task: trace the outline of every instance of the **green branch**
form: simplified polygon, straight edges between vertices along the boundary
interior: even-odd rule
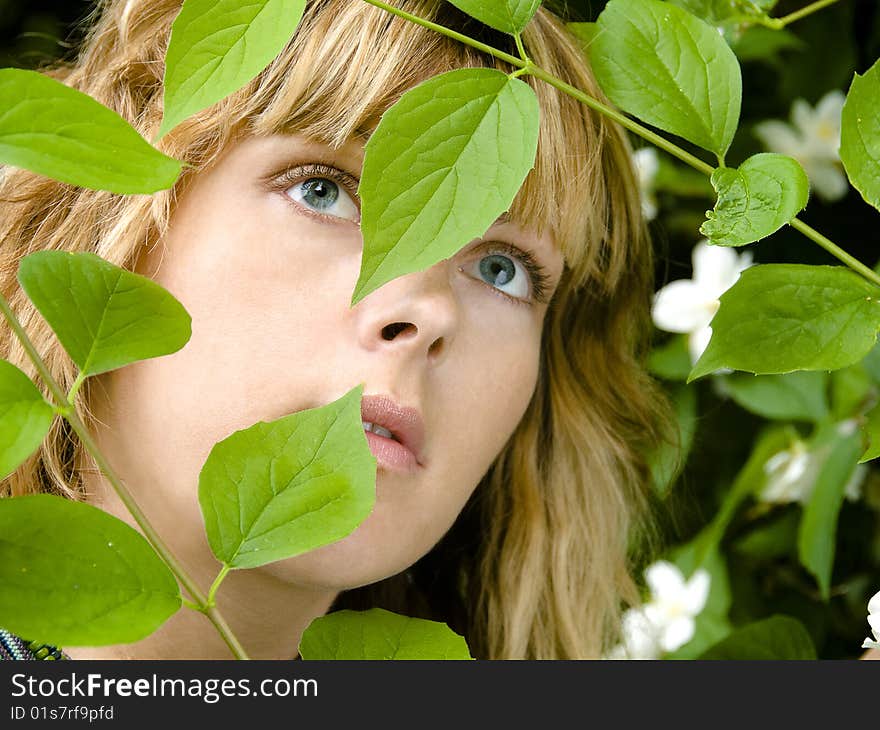
[[[793,22],[798,20],[826,7],[839,1],[840,0],[818,0],[800,9],[780,18],[762,18],[755,21],[758,23],[767,27],[777,30],[781,29]]]
[[[709,177],[716,171],[714,167],[623,114],[603,103],[591,95],[563,81],[528,61],[509,54],[443,26],[398,9],[381,0],[362,0],[367,3],[416,24],[439,33],[501,60],[519,69],[515,76],[525,73],[535,76],[601,114],[611,119],[628,130]],[[795,217],[791,222],[791,226],[819,245],[833,256],[874,284],[880,285],[880,276],[825,237]],[[839,0],[818,0],[800,10],[778,19],[769,19],[780,28]],[[515,36],[520,54],[525,56],[525,51],[518,36]],[[723,156],[718,159],[723,165]]]
[[[237,659],[248,659],[247,655],[223,618],[215,608],[208,606],[207,598],[169,550],[138,505],[127,488],[106,459],[73,407],[72,398],[84,378],[78,377],[75,386],[71,391],[71,402],[51,373],[4,297],[0,293],[0,310],[24,348],[55,400],[52,408],[65,418],[140,528],[146,538],[184,588],[213,623]],[[184,603],[191,607],[190,602],[183,598]]]

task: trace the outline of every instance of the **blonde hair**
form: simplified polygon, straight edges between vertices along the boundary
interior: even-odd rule
[[[466,636],[474,656],[486,658],[585,658],[601,656],[618,634],[621,608],[638,600],[633,578],[634,542],[646,512],[650,482],[646,456],[667,431],[667,404],[642,365],[650,327],[648,312],[653,279],[652,251],[642,220],[627,138],[621,129],[541,81],[523,77],[536,90],[542,112],[538,158],[509,213],[538,232],[550,230],[566,261],[564,276],[546,317],[539,382],[525,416],[448,536],[405,577],[410,589],[397,594],[421,596],[422,606],[407,600],[402,608],[444,620]],[[216,159],[228,144],[243,135],[296,131],[334,145],[369,133],[385,110],[408,89],[428,76],[462,66],[506,66],[461,44],[356,0],[312,0],[294,37],[274,61],[246,87],[183,123],[161,140],[160,149],[190,164],[173,189],[150,196],[124,196],[76,188],[18,169],[6,169],[0,187],[0,287],[63,389],[72,386],[77,370],[15,282],[18,259],[35,250],[91,251],[118,265],[133,268],[137,256],[163,236],[181,186]],[[47,72],[117,111],[149,139],[154,139],[161,120],[164,53],[180,0],[129,0],[100,3],[78,61]],[[39,451],[2,484],[7,496],[45,490],[82,499],[81,472],[95,467],[60,418]],[[592,95],[602,97],[578,45],[556,17],[542,8],[522,36],[535,64]],[[511,41],[436,0],[397,0],[399,6],[513,53]],[[8,326],[4,331],[2,356],[36,375]],[[376,600],[401,578],[342,595],[339,603]],[[88,380],[75,403],[80,416],[90,424]]]

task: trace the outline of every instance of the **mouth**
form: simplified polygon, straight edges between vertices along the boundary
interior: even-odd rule
[[[391,471],[412,472],[424,466],[423,448],[424,438],[424,426],[420,413],[415,409],[401,406],[388,396],[376,395],[365,395],[362,399],[361,410],[363,427],[371,452],[377,460],[377,466]]]

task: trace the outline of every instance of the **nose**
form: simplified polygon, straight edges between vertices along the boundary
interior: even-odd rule
[[[434,362],[440,360],[448,350],[458,325],[459,311],[452,280],[455,269],[449,260],[439,262],[425,271],[412,273],[390,281],[360,301],[354,308],[361,347],[372,351],[390,348],[403,349]]]

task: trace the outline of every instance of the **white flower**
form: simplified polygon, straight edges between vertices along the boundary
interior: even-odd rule
[[[796,439],[787,450],[780,451],[769,458],[762,468],[767,478],[765,484],[759,495],[761,501],[775,503],[807,502],[817,475],[819,464],[811,455],[803,441]]]
[[[873,639],[867,638],[863,641],[862,648],[871,648],[880,649],[880,590],[868,601],[868,615],[867,619],[873,635]]]
[[[787,449],[776,453],[765,462],[763,468],[766,478],[765,484],[758,496],[761,501],[780,504],[797,502],[805,505],[811,498],[817,477],[828,454],[827,447],[810,452],[806,443],[796,438]],[[866,464],[857,464],[843,489],[845,497],[851,501],[857,501],[861,495],[861,486],[867,474],[868,468]],[[852,418],[838,424],[837,429],[841,436],[846,436],[851,434],[856,425]]]
[[[695,630],[695,618],[703,609],[709,594],[710,576],[704,569],[698,569],[686,582],[680,570],[674,565],[665,561],[658,561],[647,568],[645,575],[651,594],[651,599],[639,608],[630,609],[624,614],[622,627],[624,644],[611,651],[610,658],[649,659],[659,658],[663,652],[673,652],[691,640]]]
[[[640,193],[642,211],[646,220],[650,221],[656,217],[658,210],[657,200],[654,191],[654,181],[659,168],[659,162],[656,147],[643,147],[633,152],[632,159],[637,175]]]
[[[827,201],[834,201],[844,197],[848,189],[848,182],[841,165],[839,156],[841,117],[845,96],[841,91],[835,90],[826,94],[813,109],[804,99],[796,99],[791,108],[791,125],[778,120],[770,120],[757,124],[754,129],[756,135],[768,149],[795,158],[803,167],[817,196]]]
[[[693,278],[672,281],[658,291],[655,295],[652,311],[652,317],[655,325],[665,331],[689,334],[688,343],[691,360],[694,364],[708,345],[712,332],[709,324],[718,309],[720,296],[735,283],[742,271],[752,264],[751,252],[739,253],[728,247],[710,246],[704,238],[694,248],[692,254]]]
[[[614,659],[649,660],[660,658],[662,651],[659,645],[658,633],[653,625],[649,621],[642,610],[638,608],[631,608],[625,612],[622,621],[622,632],[624,643],[615,647],[607,658]]]

